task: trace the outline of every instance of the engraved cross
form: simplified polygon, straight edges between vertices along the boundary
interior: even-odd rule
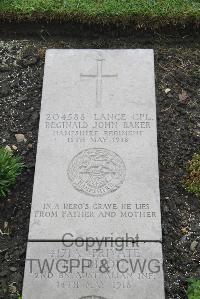
[[[82,74],[81,72],[80,77],[83,78],[92,78],[96,79],[96,105],[97,107],[101,107],[102,101],[102,92],[103,78],[115,78],[119,76],[117,74],[109,75],[103,74],[103,63],[104,59],[97,59],[97,69],[96,74]]]

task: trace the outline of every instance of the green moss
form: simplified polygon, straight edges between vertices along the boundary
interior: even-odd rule
[[[16,181],[17,176],[20,174],[22,169],[23,165],[21,162],[19,157],[14,157],[11,152],[4,148],[0,148],[0,198],[3,197],[5,197],[8,192],[10,189],[10,188]]]
[[[188,161],[187,166],[187,174],[184,178],[183,183],[184,186],[187,191],[196,195],[200,197],[200,153],[195,153],[190,161]]]
[[[187,291],[188,299],[199,299],[200,297],[200,280],[194,279],[192,279],[188,281],[188,289]]]

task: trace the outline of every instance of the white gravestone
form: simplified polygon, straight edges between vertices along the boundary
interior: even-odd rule
[[[154,62],[152,50],[47,50],[45,70],[36,166],[29,236],[29,240],[60,240],[66,232],[70,232],[74,238],[92,236],[101,239],[105,236],[111,236],[139,235],[141,240],[161,240],[161,227],[157,143],[155,88],[154,79]]]
[[[45,242],[41,243],[31,242],[28,245],[23,294],[23,299],[54,299],[58,298],[73,299],[164,299],[163,279],[161,245],[160,243],[140,243],[133,246],[130,243],[125,245],[123,249],[119,246],[114,246],[110,243],[106,243],[100,244],[96,243],[92,246],[86,249],[86,246],[79,247],[75,244],[69,243],[67,247],[60,242]]]
[[[164,288],[162,263],[160,202],[157,143],[156,111],[153,50],[47,50],[37,155],[28,245],[23,290],[23,299],[53,299],[57,298],[76,299],[164,299]]]

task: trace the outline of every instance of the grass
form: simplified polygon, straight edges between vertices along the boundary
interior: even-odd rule
[[[200,297],[200,280],[196,279],[192,279],[188,281],[188,289],[187,291],[188,299],[199,299]]]
[[[15,184],[17,176],[20,174],[22,169],[23,165],[21,162],[19,157],[14,157],[11,152],[4,148],[0,148],[0,198],[3,197],[7,196],[6,195],[9,191],[11,186]]]
[[[200,153],[195,153],[190,161],[188,161],[187,166],[187,174],[184,178],[183,183],[184,186],[187,191],[196,195],[199,197],[200,197]]]
[[[137,20],[141,20],[141,25],[145,20],[160,21],[167,23],[170,22],[180,22],[191,21],[199,22],[200,14],[200,0],[27,0],[0,0],[0,10],[1,16],[14,16],[20,19],[24,17],[31,19],[32,18],[44,18],[66,20],[73,20],[87,22],[106,23],[121,22],[125,23]]]

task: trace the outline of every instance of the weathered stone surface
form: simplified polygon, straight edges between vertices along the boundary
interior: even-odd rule
[[[154,78],[153,50],[48,50],[46,60],[41,113],[36,167],[29,237],[30,240],[61,240],[64,233],[70,233],[74,237],[96,237],[101,239],[107,236],[123,237],[127,234],[134,236],[139,235],[140,240],[161,240],[159,183],[157,153],[156,112]]]
[[[160,243],[147,243],[131,244],[123,243],[124,248],[121,247],[122,243],[99,243],[90,243],[90,247],[86,248],[88,244],[84,243],[82,247],[76,245],[71,243],[64,244],[61,242],[32,242],[28,244],[23,293],[23,299],[53,299],[57,298],[76,299],[129,299],[133,298],[142,299],[164,299],[162,260],[162,252]]]

